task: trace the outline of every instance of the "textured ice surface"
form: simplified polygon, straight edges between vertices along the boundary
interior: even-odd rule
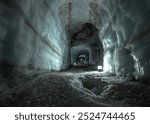
[[[11,1],[7,0],[0,3],[0,7],[1,5],[0,12],[0,62],[6,64],[17,66],[31,67],[35,68],[51,70],[60,70],[66,68],[68,63],[69,51],[69,47],[68,36],[67,32],[68,20],[64,20],[61,13],[66,10],[59,10],[62,9],[58,7],[58,2],[53,2],[41,0],[38,1],[34,0],[29,1],[23,0],[13,0]],[[67,4],[67,0],[66,2],[65,4]]]

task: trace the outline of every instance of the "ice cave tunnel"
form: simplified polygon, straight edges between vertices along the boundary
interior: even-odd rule
[[[0,106],[27,106],[68,107],[107,106],[150,106],[150,0],[0,0]]]

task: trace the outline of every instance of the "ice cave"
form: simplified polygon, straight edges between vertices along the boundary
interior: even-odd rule
[[[83,107],[125,107],[150,106],[150,22],[150,0],[0,0],[0,106],[3,107]]]

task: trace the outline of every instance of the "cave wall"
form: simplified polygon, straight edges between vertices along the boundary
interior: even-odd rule
[[[101,4],[94,4],[95,6],[97,5],[97,11],[98,9],[97,18],[95,14],[95,17],[100,20],[95,24],[99,27],[99,35],[102,41],[105,52],[104,59],[104,70],[107,71],[114,73],[118,75],[133,75],[137,78],[149,78],[150,74],[150,53],[149,55],[150,43],[149,41],[150,37],[150,1],[148,0],[103,0]]]
[[[68,67],[69,59],[69,33],[68,35],[70,19],[69,18],[70,13],[69,12],[70,7],[67,0],[64,4],[58,3],[61,1],[38,0],[0,0],[0,61],[1,65],[10,65],[14,67],[27,67],[39,69],[54,70],[60,70]],[[65,14],[62,16],[63,12]]]

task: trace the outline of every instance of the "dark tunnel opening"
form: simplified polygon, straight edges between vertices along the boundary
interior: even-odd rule
[[[103,52],[104,52],[102,43],[101,42],[100,38],[98,34],[98,30],[94,25],[89,23],[86,23],[81,26],[81,29],[72,35],[71,42],[71,66],[75,66],[77,67],[84,66],[88,68],[93,66],[93,69],[98,66],[103,66]],[[85,56],[80,58],[81,54],[83,56]],[[85,60],[82,60],[83,59]]]
[[[68,106],[72,107],[77,106],[133,106],[150,106],[150,56],[149,52],[150,46],[150,18],[149,14],[150,10],[150,0],[90,0],[28,0],[0,0],[0,106],[42,106],[63,107]]]

